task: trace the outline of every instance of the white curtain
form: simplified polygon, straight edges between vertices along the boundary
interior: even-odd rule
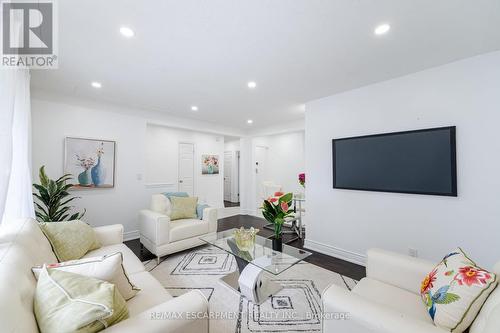
[[[30,90],[30,75],[28,69],[0,69],[0,215],[2,223],[19,218],[28,217],[34,217],[34,211],[32,193],[31,164],[31,125]]]

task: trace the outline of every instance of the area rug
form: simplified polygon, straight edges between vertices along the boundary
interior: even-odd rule
[[[260,305],[254,304],[219,282],[221,277],[236,270],[237,266],[234,256],[217,248],[210,246],[196,248],[189,252],[184,252],[166,257],[158,265],[155,260],[143,262],[147,268],[174,297],[179,296],[194,289],[200,290],[209,299],[210,309],[210,331],[219,333],[276,332],[321,332],[322,293],[329,285],[334,284],[350,289],[356,284],[355,280],[305,262],[298,263],[279,275],[270,275],[271,279],[279,283],[283,286],[282,290]]]

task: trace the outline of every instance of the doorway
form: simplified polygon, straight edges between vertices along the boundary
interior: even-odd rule
[[[194,143],[179,143],[179,150],[178,148],[179,156],[178,185],[178,192],[185,192],[189,194],[189,196],[194,196]]]
[[[267,182],[267,165],[268,151],[268,147],[264,146],[255,146],[255,173],[256,199],[257,207],[261,207],[262,201],[266,195],[264,192],[263,185],[266,180]]]
[[[224,156],[224,207],[240,207],[239,198],[239,171],[240,151],[225,151]]]

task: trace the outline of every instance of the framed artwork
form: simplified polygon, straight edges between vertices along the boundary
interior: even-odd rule
[[[75,185],[74,189],[110,188],[114,188],[115,158],[115,149],[116,143],[113,141],[82,138],[66,137],[65,144],[64,171],[74,176],[73,182]]]
[[[202,155],[202,174],[204,175],[215,174],[219,174],[219,155]]]

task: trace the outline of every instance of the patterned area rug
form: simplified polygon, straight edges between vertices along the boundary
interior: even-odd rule
[[[210,331],[219,333],[276,332],[321,332],[320,312],[322,307],[321,296],[324,290],[332,283],[350,289],[356,284],[355,280],[305,262],[299,263],[277,276],[270,275],[271,279],[283,286],[281,291],[260,305],[254,304],[219,282],[220,277],[237,270],[235,258],[231,255],[215,247],[205,246],[192,251],[168,256],[158,265],[155,260],[145,262],[146,267],[162,284],[173,296],[178,296],[191,290],[197,289],[204,293],[209,301],[211,314],[210,325]]]

